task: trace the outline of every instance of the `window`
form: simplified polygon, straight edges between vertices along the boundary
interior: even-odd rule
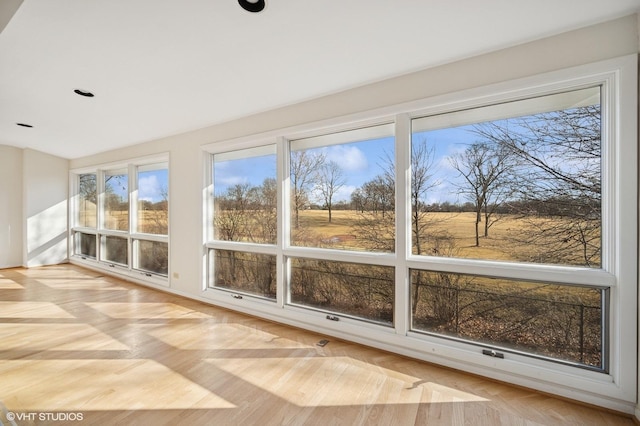
[[[168,276],[169,250],[167,237],[169,229],[169,205],[168,182],[168,167],[166,163],[154,163],[156,164],[140,165],[135,167],[136,181],[136,190],[133,196],[137,203],[137,209],[135,213],[135,227],[137,231],[132,242],[133,262],[134,268],[147,274],[154,274],[162,276]]]
[[[363,121],[333,120],[324,127],[285,129],[262,136],[207,145],[207,224],[203,267],[207,272],[203,295],[222,304],[343,337],[478,373],[495,374],[545,391],[551,383],[564,395],[590,401],[593,395],[634,402],[636,360],[637,325],[634,320],[637,301],[637,195],[635,73],[637,58],[630,57],[623,66],[615,61],[546,76],[438,98],[399,107],[393,116],[379,110]]]
[[[260,148],[213,155],[214,207],[215,211],[214,224],[215,239],[226,241],[247,242],[267,244],[276,244],[276,204],[277,188],[275,176],[276,170],[275,145]]]
[[[602,148],[600,86],[586,88],[421,118],[412,120],[411,179],[411,220],[412,254],[498,261],[601,268],[602,246]],[[461,338],[605,370],[607,338],[600,328],[607,315],[606,287],[585,285],[577,273],[570,283],[536,282],[509,279],[510,272],[504,270],[504,279],[470,275],[413,270],[411,276],[412,302],[412,329]],[[570,272],[559,268],[549,274],[566,275]]]
[[[602,209],[601,204],[602,171],[600,86],[412,120],[412,192],[413,254],[581,266],[597,268],[601,266]]]
[[[273,248],[264,253],[265,245],[274,245],[277,240],[277,199],[278,187],[276,179],[276,145],[267,145],[241,150],[214,154],[212,157],[211,170],[212,191],[209,195],[212,202],[214,214],[209,217],[212,237],[208,245],[209,271],[208,287],[258,296],[272,301],[276,299],[276,257]]]
[[[292,304],[306,306],[332,313],[340,314],[376,322],[386,325],[393,325],[394,289],[394,268],[373,265],[331,261],[327,260],[292,258],[291,262],[290,295]]]
[[[133,274],[137,277],[158,278],[160,283],[167,280],[169,259],[168,252],[169,205],[168,190],[168,164],[164,161],[136,161],[114,167],[104,168],[96,167],[92,172],[72,172],[75,194],[75,218],[72,226],[73,244],[72,252],[75,258],[93,262],[125,274]]]
[[[393,252],[395,248],[394,218],[395,204],[395,144],[392,125],[388,124],[300,139],[291,141],[290,150],[291,235],[291,245],[298,246],[352,250]]]
[[[570,286],[547,282],[517,280],[419,270],[412,270],[411,275],[413,329],[444,336],[473,341],[493,347],[557,359],[603,371],[607,368],[605,347],[607,339],[602,325],[606,314],[608,289],[598,287]]]
[[[158,235],[168,235],[168,169],[165,164],[155,164],[153,165],[141,166],[137,167],[137,232],[142,233]]]
[[[73,233],[74,254],[84,258],[96,259],[97,253],[97,241],[96,234],[98,197],[97,188],[97,178],[95,173],[85,173],[77,176],[78,186],[76,215],[74,219],[77,231]]]
[[[126,170],[119,170],[117,171],[109,171],[104,173],[104,195],[103,212],[104,222],[103,227],[106,229],[124,231],[129,231],[129,195],[128,174]]]
[[[209,254],[214,263],[213,268],[215,275],[214,279],[215,287],[223,289],[255,295],[270,299],[276,299],[276,257],[272,255],[226,250],[210,250]]]
[[[78,210],[77,225],[81,227],[96,228],[97,220],[97,182],[95,173],[89,174],[82,174],[78,176],[79,183],[78,204]]]
[[[76,232],[75,235],[74,245],[75,249],[75,254],[85,257],[95,259],[97,254],[97,242],[96,235],[82,232]]]
[[[102,239],[102,260],[109,263],[119,264],[126,267],[129,263],[128,256],[128,242],[127,238],[123,238],[106,235],[101,237]]]

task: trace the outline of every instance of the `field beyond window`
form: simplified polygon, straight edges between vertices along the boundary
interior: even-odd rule
[[[413,253],[418,255],[458,257],[582,266],[596,268],[601,267],[602,238],[601,187],[601,119],[599,87],[465,111],[413,120],[411,172],[411,206]],[[474,121],[478,116],[490,118],[485,121]]]
[[[213,177],[214,215],[213,220],[214,238],[218,240],[270,244],[275,244],[277,227],[276,219],[277,201],[276,166],[275,145],[213,155]]]
[[[104,177],[104,229],[129,231],[129,200],[128,173],[125,169],[124,171],[105,172]]]
[[[382,252],[393,252],[395,248],[395,225],[394,221],[395,201],[395,143],[392,125],[382,125],[291,141],[290,150],[291,245],[298,246]]]

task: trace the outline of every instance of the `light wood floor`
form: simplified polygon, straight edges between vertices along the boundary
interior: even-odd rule
[[[43,413],[83,418],[68,424],[213,425],[278,425],[282,424],[353,425],[363,424],[382,425],[634,425],[630,418],[365,347],[332,339],[324,348],[316,345],[324,336],[276,324],[138,286],[74,266],[68,265],[44,268],[0,270],[0,404],[0,422],[6,424],[7,411],[32,416],[32,421],[16,418],[16,424],[42,424]],[[64,422],[50,421],[57,426]]]

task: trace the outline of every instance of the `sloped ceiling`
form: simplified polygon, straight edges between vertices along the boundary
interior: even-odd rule
[[[0,8],[0,22],[8,22],[0,34],[0,144],[37,150],[67,158],[75,158],[193,130],[362,85],[631,14],[640,9],[640,0],[539,0],[535,1],[479,0],[268,0],[265,10],[254,15],[241,9],[235,0],[33,0],[6,0],[14,6]],[[93,92],[94,98],[82,97],[74,93],[75,89]]]

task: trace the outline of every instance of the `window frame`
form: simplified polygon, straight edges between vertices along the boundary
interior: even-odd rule
[[[162,154],[114,163],[110,163],[70,170],[69,179],[70,183],[69,220],[69,260],[90,268],[105,270],[134,280],[145,284],[149,283],[165,287],[169,286],[170,266],[170,257],[166,258],[168,271],[166,275],[144,270],[137,267],[137,253],[135,253],[135,242],[141,240],[157,242],[167,244],[168,254],[170,246],[170,222],[167,223],[167,235],[142,233],[137,232],[138,206],[138,167],[145,168],[151,166],[165,167],[167,171],[167,182],[170,187],[170,163],[168,154]],[[118,230],[107,228],[104,221],[105,211],[105,176],[112,171],[126,171],[128,188],[127,195],[129,204],[128,211],[128,230]],[[79,191],[79,175],[90,173],[96,174],[97,205],[96,210],[96,228],[91,228],[77,226]],[[104,260],[104,237],[118,237],[126,240],[127,248],[127,265]],[[78,253],[75,246],[77,233],[91,234],[96,236],[96,257],[92,258]],[[167,208],[168,217],[170,216],[171,204],[169,201]]]
[[[624,318],[636,318],[638,301],[637,286],[637,127],[637,54],[617,58],[484,86],[308,124],[203,145],[204,195],[203,239],[205,248],[244,249],[276,255],[278,279],[276,304],[264,302],[252,297],[233,299],[207,287],[206,254],[203,253],[202,298],[244,312],[325,333],[454,368],[624,411],[635,405],[637,324]],[[476,108],[588,87],[601,84],[602,144],[602,267],[597,269],[560,265],[530,264],[489,260],[419,256],[411,253],[410,212],[411,119]],[[411,330],[409,273],[411,269],[458,273],[521,280],[534,280],[609,288],[609,306],[604,331],[609,334],[609,372],[593,371],[526,354],[511,353],[505,359],[499,360],[483,355],[477,343],[447,339]],[[395,122],[396,192],[396,250],[393,254],[349,251],[290,246],[289,141],[384,123]],[[206,196],[210,166],[207,160],[212,153],[255,146],[267,143],[277,144],[278,180],[278,239],[275,246],[265,247],[207,240],[208,200]],[[339,322],[324,321],[325,312],[318,312],[289,304],[287,287],[289,256],[391,266],[396,267],[394,325],[392,329],[341,316]]]

